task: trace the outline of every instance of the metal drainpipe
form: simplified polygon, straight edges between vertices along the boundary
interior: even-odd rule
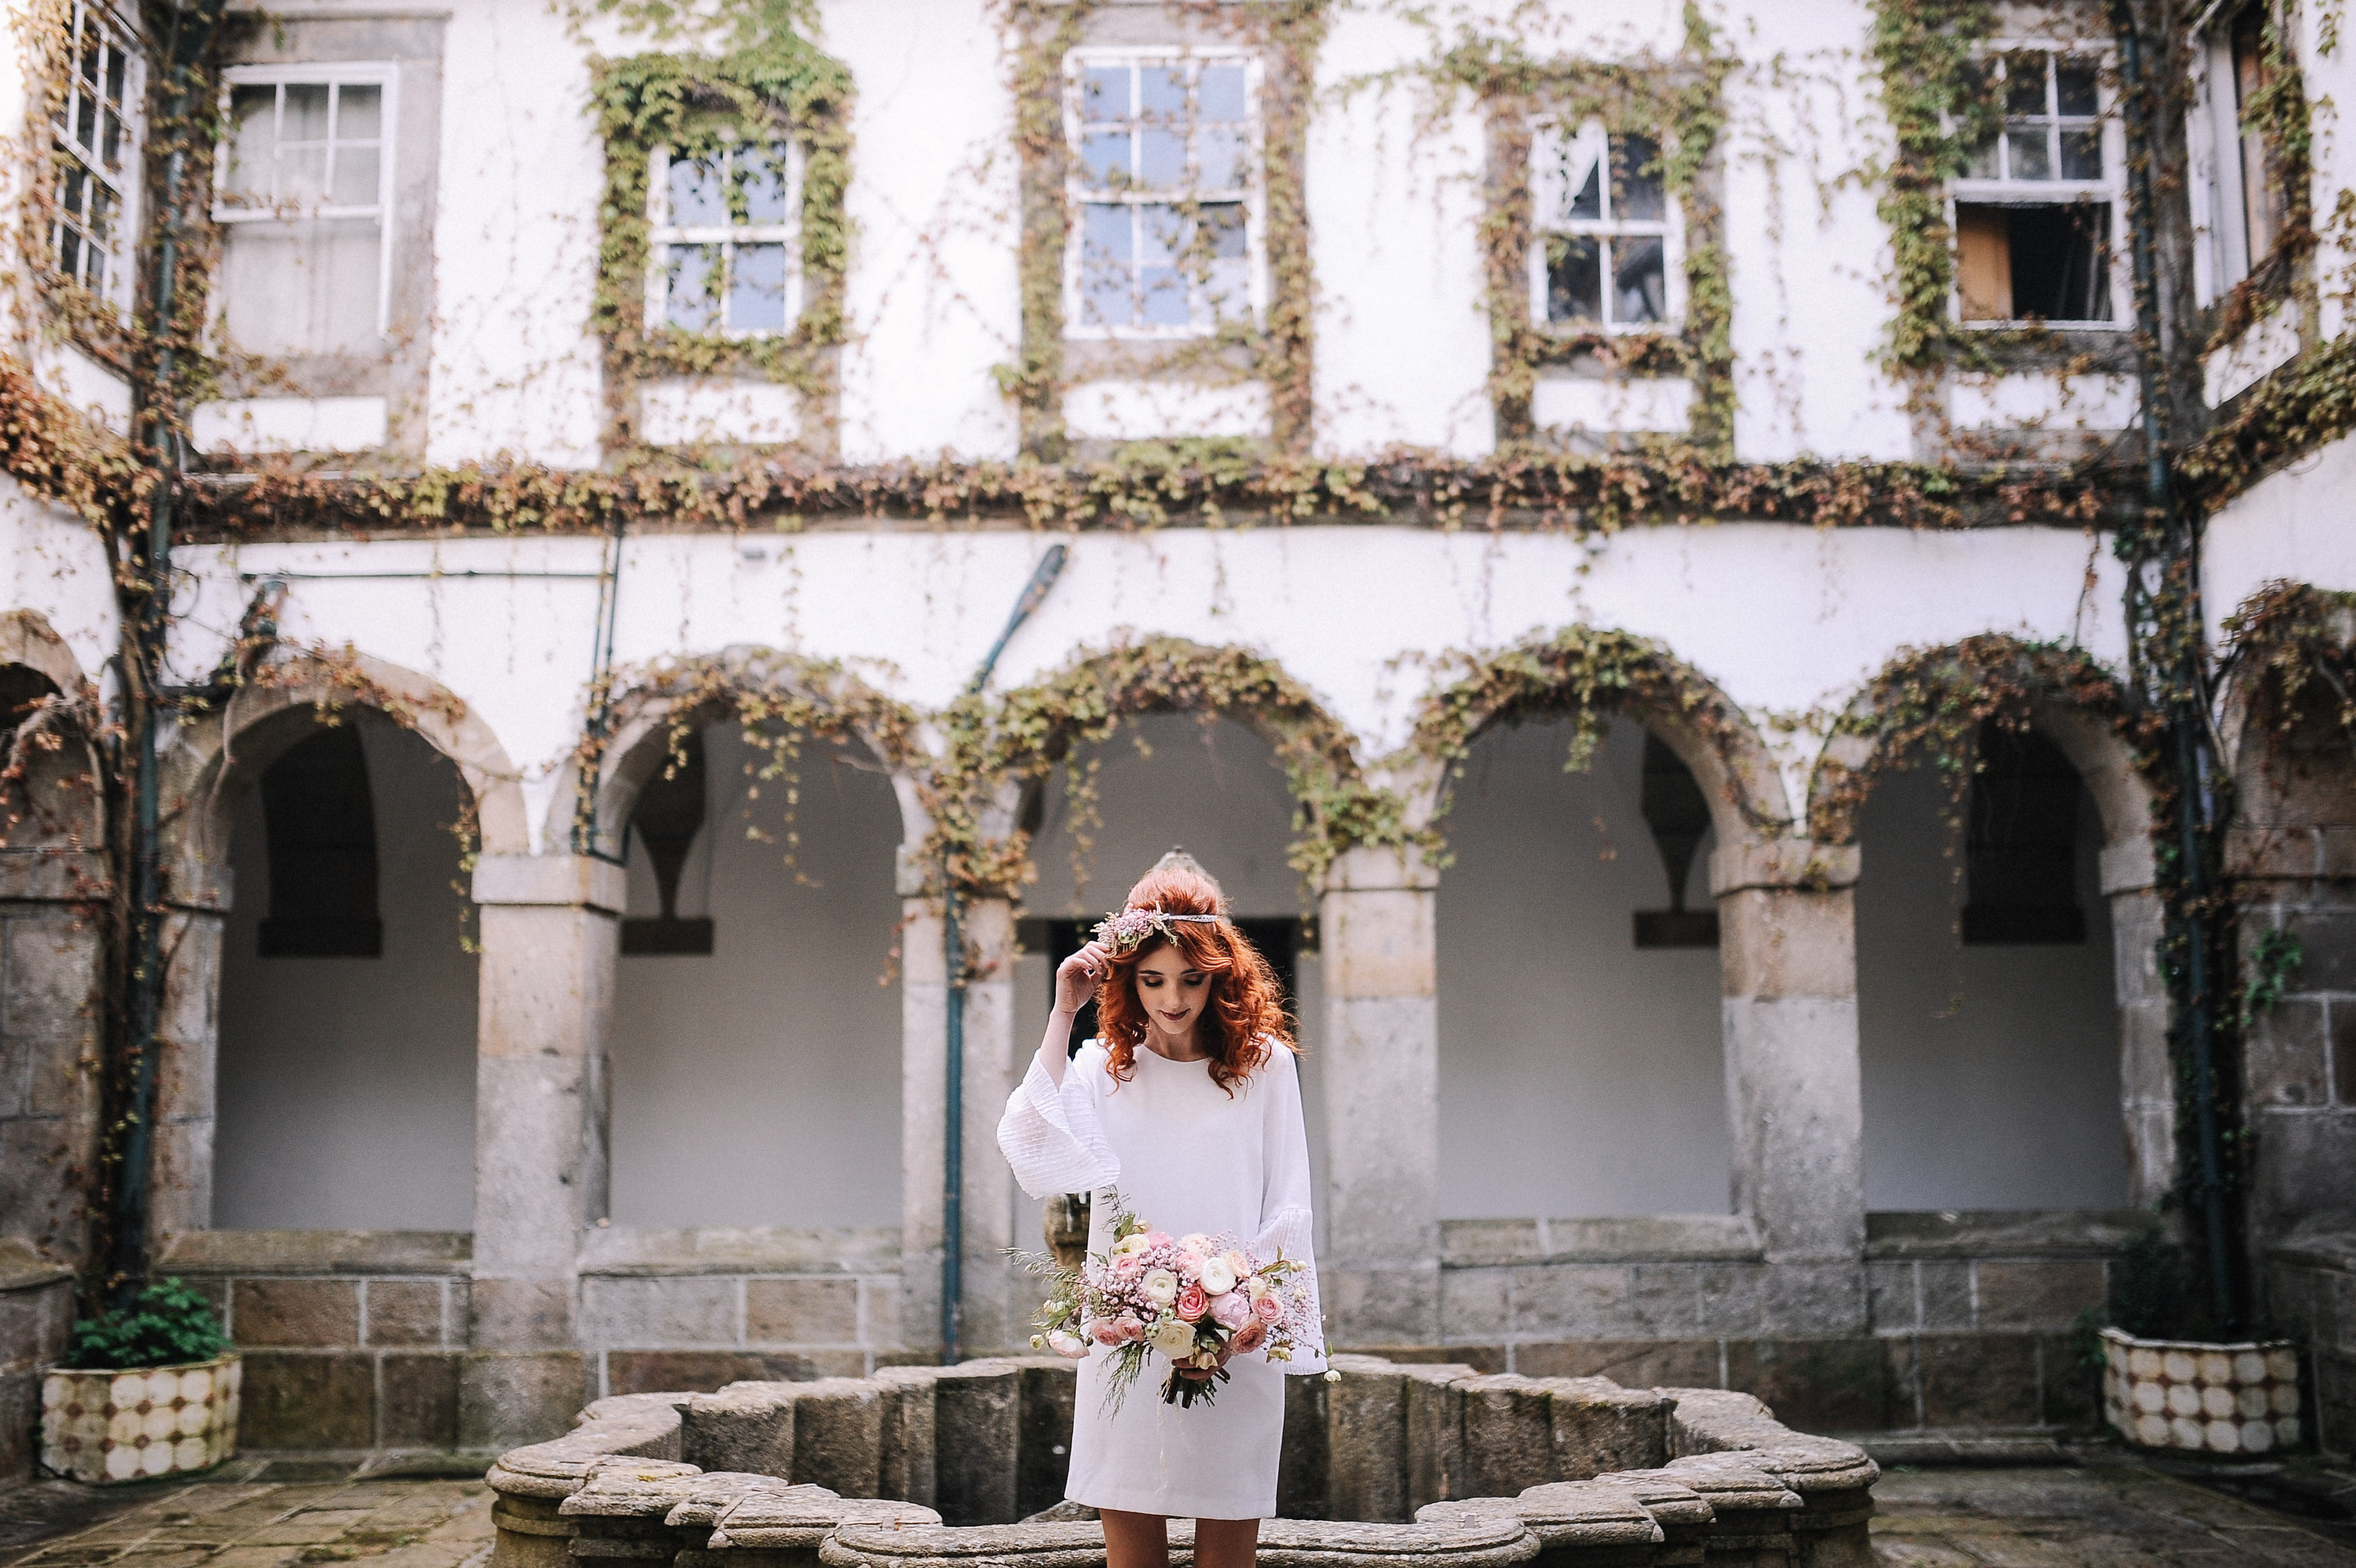
[[[2147,505],[2172,554],[2181,522],[2182,594],[2191,629],[2162,679],[2178,690],[2168,704],[2178,795],[2177,825],[2185,878],[2189,1028],[2193,1069],[2194,1118],[2211,1303],[2222,1326],[2229,1331],[2240,1323],[2233,1244],[2230,1236],[2216,1094],[2216,1058],[2205,905],[2210,890],[2201,833],[2208,813],[2207,779],[2201,757],[2206,681],[2199,652],[2199,538],[2197,519],[2180,518],[2174,504],[2166,442],[2158,284],[2151,234],[2156,209],[2149,165],[2155,144],[2144,91],[2140,41],[2132,0],[2114,0],[2114,23],[2119,45],[2123,97],[2127,109],[2131,193],[2130,238],[2137,335],[2141,340],[2138,371],[2146,461]],[[2136,584],[2130,575],[2129,627]]]
[[[147,1273],[148,1187],[163,973],[157,722],[168,597],[175,486],[182,467],[176,357],[170,338],[177,308],[177,271],[195,68],[218,26],[227,0],[198,0],[196,6],[176,4],[166,49],[173,79],[165,119],[177,141],[166,157],[155,261],[155,329],[162,342],[145,406],[152,435],[150,465],[160,471],[152,501],[144,575],[146,593],[134,634],[140,664],[134,677],[145,691],[135,742],[138,770],[132,843],[133,950],[127,1020],[134,1064],[122,1165],[116,1174],[110,1267],[115,1305],[127,1305]]]
[[[961,1359],[964,994],[959,898],[947,862],[943,865],[944,947],[946,965],[946,1042],[943,1246],[941,1312],[942,1365],[952,1365]],[[1066,562],[1067,547],[1057,542],[1043,555],[1017,601],[1004,627],[964,692],[969,696],[980,696],[1007,643],[1044,600]]]

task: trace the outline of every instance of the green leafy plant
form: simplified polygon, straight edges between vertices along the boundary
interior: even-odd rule
[[[131,1369],[180,1365],[214,1359],[230,1349],[230,1341],[207,1297],[175,1276],[147,1284],[126,1307],[111,1309],[96,1317],[80,1320],[73,1326],[73,1344],[66,1365],[76,1369]]]

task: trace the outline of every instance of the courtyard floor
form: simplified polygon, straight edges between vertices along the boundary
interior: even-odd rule
[[[2169,1472],[2134,1461],[2095,1455],[2078,1464],[2032,1468],[1892,1468],[1879,1485],[1873,1532],[1878,1562],[1888,1568],[2356,1568],[2356,1473],[2297,1461],[2286,1466]],[[311,1461],[244,1460],[201,1482],[97,1489],[52,1480],[0,1495],[0,1568],[289,1568],[319,1563],[365,1563],[369,1568],[478,1568],[491,1547],[490,1494],[478,1479],[354,1476],[348,1468]]]

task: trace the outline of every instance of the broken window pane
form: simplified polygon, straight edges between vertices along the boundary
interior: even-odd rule
[[[1591,238],[1557,238],[1548,241],[1547,319],[1559,322],[1596,322],[1601,320],[1601,241]]]

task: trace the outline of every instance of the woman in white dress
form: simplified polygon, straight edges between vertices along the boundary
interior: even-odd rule
[[[1113,1194],[1148,1226],[1172,1233],[1234,1234],[1257,1259],[1282,1256],[1302,1262],[1315,1317],[1310,1176],[1295,1049],[1269,966],[1228,919],[1215,883],[1173,855],[1132,888],[1126,908],[1159,914],[1151,935],[1126,950],[1099,936],[1058,967],[1054,1007],[1038,1053],[1009,1102],[998,1136],[1021,1186],[1033,1197],[1084,1190],[1093,1195],[1089,1251],[1111,1245]],[[1108,1357],[1099,1350],[1080,1363],[1067,1498],[1100,1510],[1111,1568],[1165,1568],[1167,1518],[1194,1518],[1197,1568],[1248,1568],[1255,1554],[1259,1519],[1273,1516],[1285,1400],[1283,1376],[1324,1372],[1323,1344],[1310,1342],[1280,1366],[1258,1351],[1232,1358],[1213,1404],[1183,1407],[1156,1394],[1171,1366],[1158,1350],[1117,1411],[1107,1401]],[[1102,1036],[1068,1053],[1073,1017],[1092,998],[1098,1003]]]

